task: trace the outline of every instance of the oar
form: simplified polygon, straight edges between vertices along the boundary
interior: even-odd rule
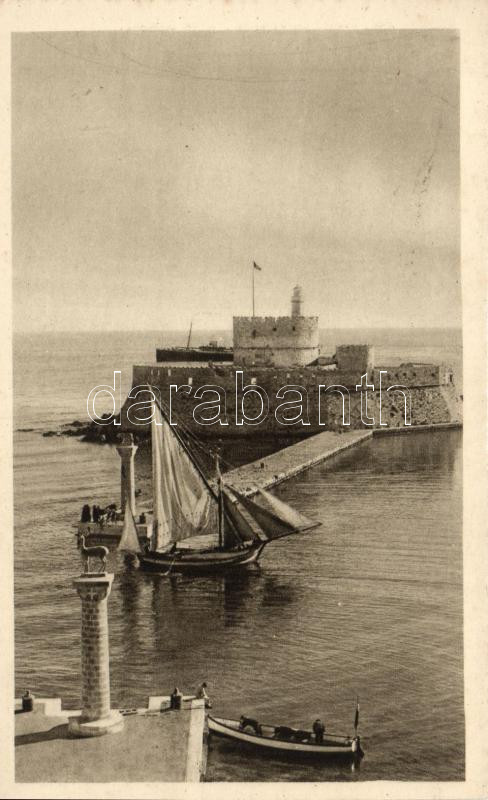
[[[359,715],[359,709],[360,711],[359,702],[359,697],[357,696],[355,716],[354,723],[355,737],[358,737]],[[364,753],[359,742],[358,744],[357,755],[361,759],[364,755]]]

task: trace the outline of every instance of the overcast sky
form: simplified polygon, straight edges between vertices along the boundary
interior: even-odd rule
[[[320,315],[322,327],[386,326],[447,326],[460,324],[458,42],[456,34],[448,31],[329,32],[75,33],[16,34],[13,38],[13,189],[15,326],[19,330],[134,329],[186,329],[193,318],[195,328],[230,328],[233,315],[251,312],[251,264],[254,259],[263,269],[256,276],[256,313],[288,314],[292,286],[298,282],[304,287],[305,313]]]

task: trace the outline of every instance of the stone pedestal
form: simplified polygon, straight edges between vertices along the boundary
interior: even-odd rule
[[[131,442],[127,442],[117,446],[118,453],[121,458],[121,510],[125,513],[127,500],[129,503],[132,515],[136,516],[135,489],[134,459],[138,447]]]
[[[81,599],[81,675],[82,681],[81,716],[69,718],[69,731],[74,736],[97,736],[120,731],[123,727],[124,720],[118,711],[111,710],[110,704],[109,652],[107,602],[114,576],[110,574],[99,574],[87,573],[74,580],[74,585]]]

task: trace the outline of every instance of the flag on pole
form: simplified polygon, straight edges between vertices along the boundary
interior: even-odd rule
[[[259,270],[257,271],[262,271],[261,267],[260,266],[256,264],[257,263],[253,261],[253,265],[254,269]]]

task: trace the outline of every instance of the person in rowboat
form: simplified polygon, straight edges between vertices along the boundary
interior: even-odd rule
[[[260,724],[254,719],[245,717],[244,715],[241,715],[239,722],[239,729],[246,733],[246,729],[250,729],[257,735],[262,735],[262,729]]]
[[[313,732],[315,736],[315,740],[316,744],[322,744],[324,739],[325,727],[322,721],[318,717],[313,724]]]

